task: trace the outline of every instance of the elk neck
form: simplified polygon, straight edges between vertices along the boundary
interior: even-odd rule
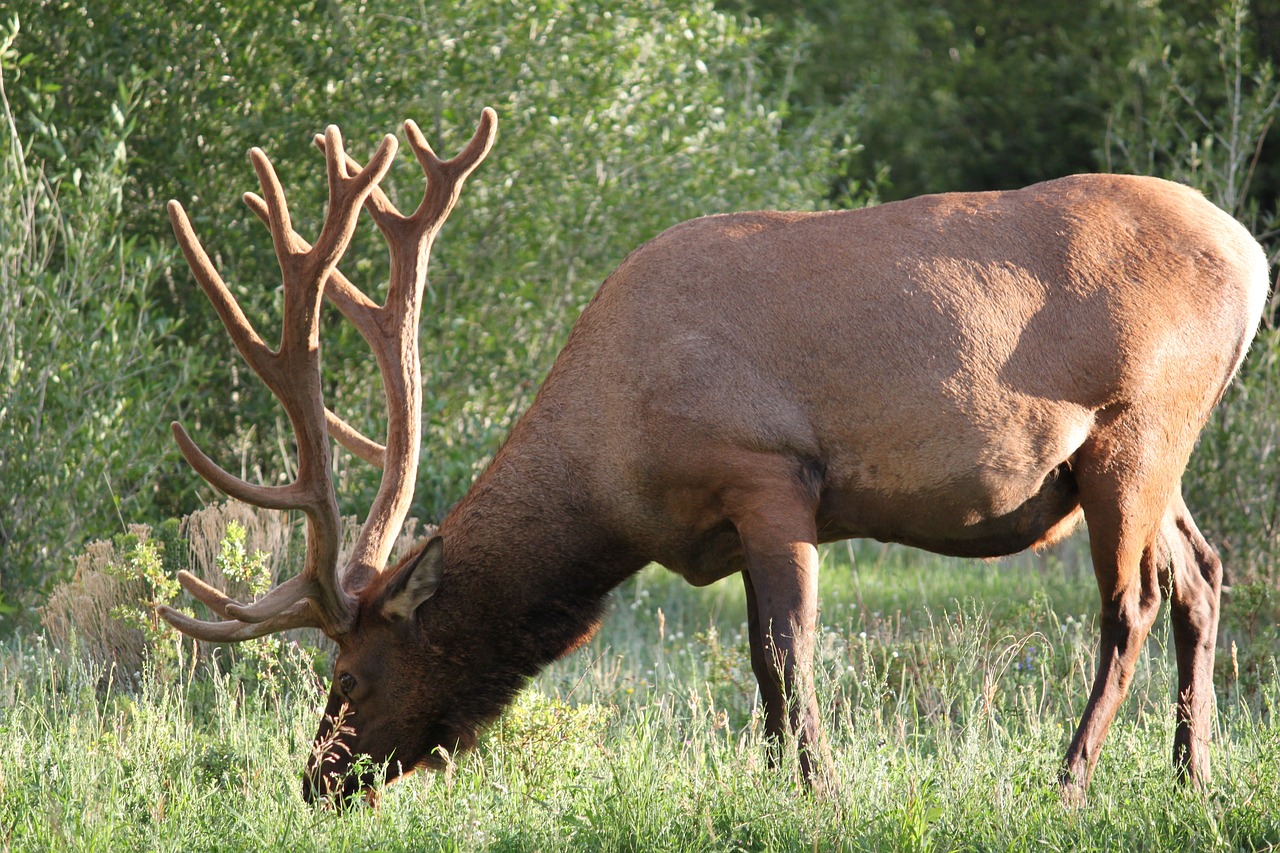
[[[492,646],[492,653],[527,677],[587,641],[598,627],[607,593],[646,563],[612,534],[602,511],[606,503],[591,493],[579,460],[555,428],[555,418],[540,414],[538,404],[520,420],[497,455],[462,500],[442,521],[439,532],[444,541],[445,574],[431,610],[439,615],[454,614],[466,624],[457,627]]]

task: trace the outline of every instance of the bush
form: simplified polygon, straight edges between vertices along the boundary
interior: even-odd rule
[[[134,126],[135,88],[122,83],[107,123],[76,131],[86,148],[75,160],[65,156],[60,129],[48,121],[24,138],[10,108],[8,83],[21,59],[14,50],[17,22],[0,23],[0,251],[0,505],[0,614],[25,613],[70,566],[69,558],[88,537],[124,527],[123,518],[148,518],[154,501],[154,472],[166,441],[161,413],[194,360],[170,338],[175,322],[152,311],[152,289],[171,251],[140,239],[125,238],[122,193],[126,178],[127,142]],[[20,85],[11,93],[33,113],[49,108],[47,96]]]
[[[1280,589],[1280,569],[1277,558],[1280,553],[1280,330],[1265,327],[1259,334],[1237,380],[1228,389],[1204,431],[1190,467],[1185,487],[1188,504],[1196,511],[1199,522],[1222,554],[1229,584],[1263,583]]]
[[[152,664],[161,670],[172,670],[180,652],[165,626],[153,612],[157,604],[170,604],[180,591],[174,574],[181,565],[182,542],[176,522],[170,522],[153,531],[145,525],[133,525],[129,532],[111,541],[100,540],[89,543],[75,561],[75,574],[70,580],[56,586],[41,611],[42,622],[55,649],[64,654],[82,658],[104,673],[114,667],[115,679],[133,683]]]
[[[327,647],[320,631],[303,629],[227,646],[215,656],[216,644],[188,641],[155,615],[155,605],[166,604],[201,618],[217,618],[181,590],[175,574],[183,568],[240,601],[252,600],[302,569],[305,542],[301,519],[231,501],[194,512],[180,521],[171,519],[154,528],[139,524],[112,540],[90,542],[75,560],[75,576],[55,587],[39,616],[55,649],[84,659],[91,670],[107,672],[114,666],[117,678],[150,671],[172,676],[180,659],[192,666],[217,658],[242,679],[273,679],[286,640],[314,649]],[[392,550],[393,561],[409,552],[420,539],[415,521],[409,520]],[[354,518],[346,518],[343,530],[343,555],[353,546],[360,527]],[[186,642],[186,654],[178,648]]]

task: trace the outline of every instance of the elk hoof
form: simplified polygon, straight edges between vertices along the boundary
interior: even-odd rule
[[[1083,806],[1086,801],[1086,795],[1087,781],[1083,781],[1068,770],[1064,769],[1059,774],[1057,784],[1061,800],[1065,806],[1076,808]]]

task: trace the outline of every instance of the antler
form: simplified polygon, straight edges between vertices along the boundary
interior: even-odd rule
[[[304,510],[307,520],[307,553],[303,571],[250,605],[239,603],[185,571],[178,574],[185,589],[227,621],[205,623],[161,606],[160,615],[188,636],[215,642],[237,641],[302,626],[316,626],[334,637],[350,629],[356,593],[384,566],[410,507],[419,457],[421,382],[417,335],[431,244],[458,199],[464,181],[490,151],[496,134],[496,114],[486,107],[474,137],[457,157],[441,162],[412,120],[404,123],[409,142],[428,179],[423,200],[410,216],[402,215],[378,186],[396,154],[396,139],[388,134],[364,169],[346,153],[336,126],[315,140],[325,153],[329,180],[329,210],[314,247],[293,231],[282,188],[266,156],[256,148],[250,153],[264,196],[246,193],[245,202],[269,226],[284,279],[284,321],[279,351],[271,351],[258,336],[200,245],[179,202],[171,201],[168,208],[176,235],[191,268],[243,357],[282,403],[297,437],[299,475],[289,486],[253,486],[210,461],[176,421],[172,428],[184,457],[206,481],[232,497],[262,507]],[[366,438],[324,407],[319,359],[319,308],[321,295],[327,296],[358,329],[374,353],[382,376],[388,416],[385,445]],[[384,469],[380,487],[345,568],[338,570],[339,513],[330,473],[330,452],[326,431],[359,457]],[[379,307],[335,268],[350,242],[361,207],[366,205],[389,246],[391,274],[386,302]]]

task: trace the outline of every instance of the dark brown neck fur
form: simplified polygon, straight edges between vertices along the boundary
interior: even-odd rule
[[[445,569],[439,591],[422,609],[427,641],[468,658],[466,669],[471,686],[460,695],[451,716],[456,727],[473,732],[496,717],[522,687],[547,664],[580,646],[593,634],[600,621],[607,593],[647,562],[617,546],[593,507],[591,496],[583,493],[568,456],[536,425],[536,416],[522,419],[503,448],[460,503],[445,518],[438,533],[443,537]]]

